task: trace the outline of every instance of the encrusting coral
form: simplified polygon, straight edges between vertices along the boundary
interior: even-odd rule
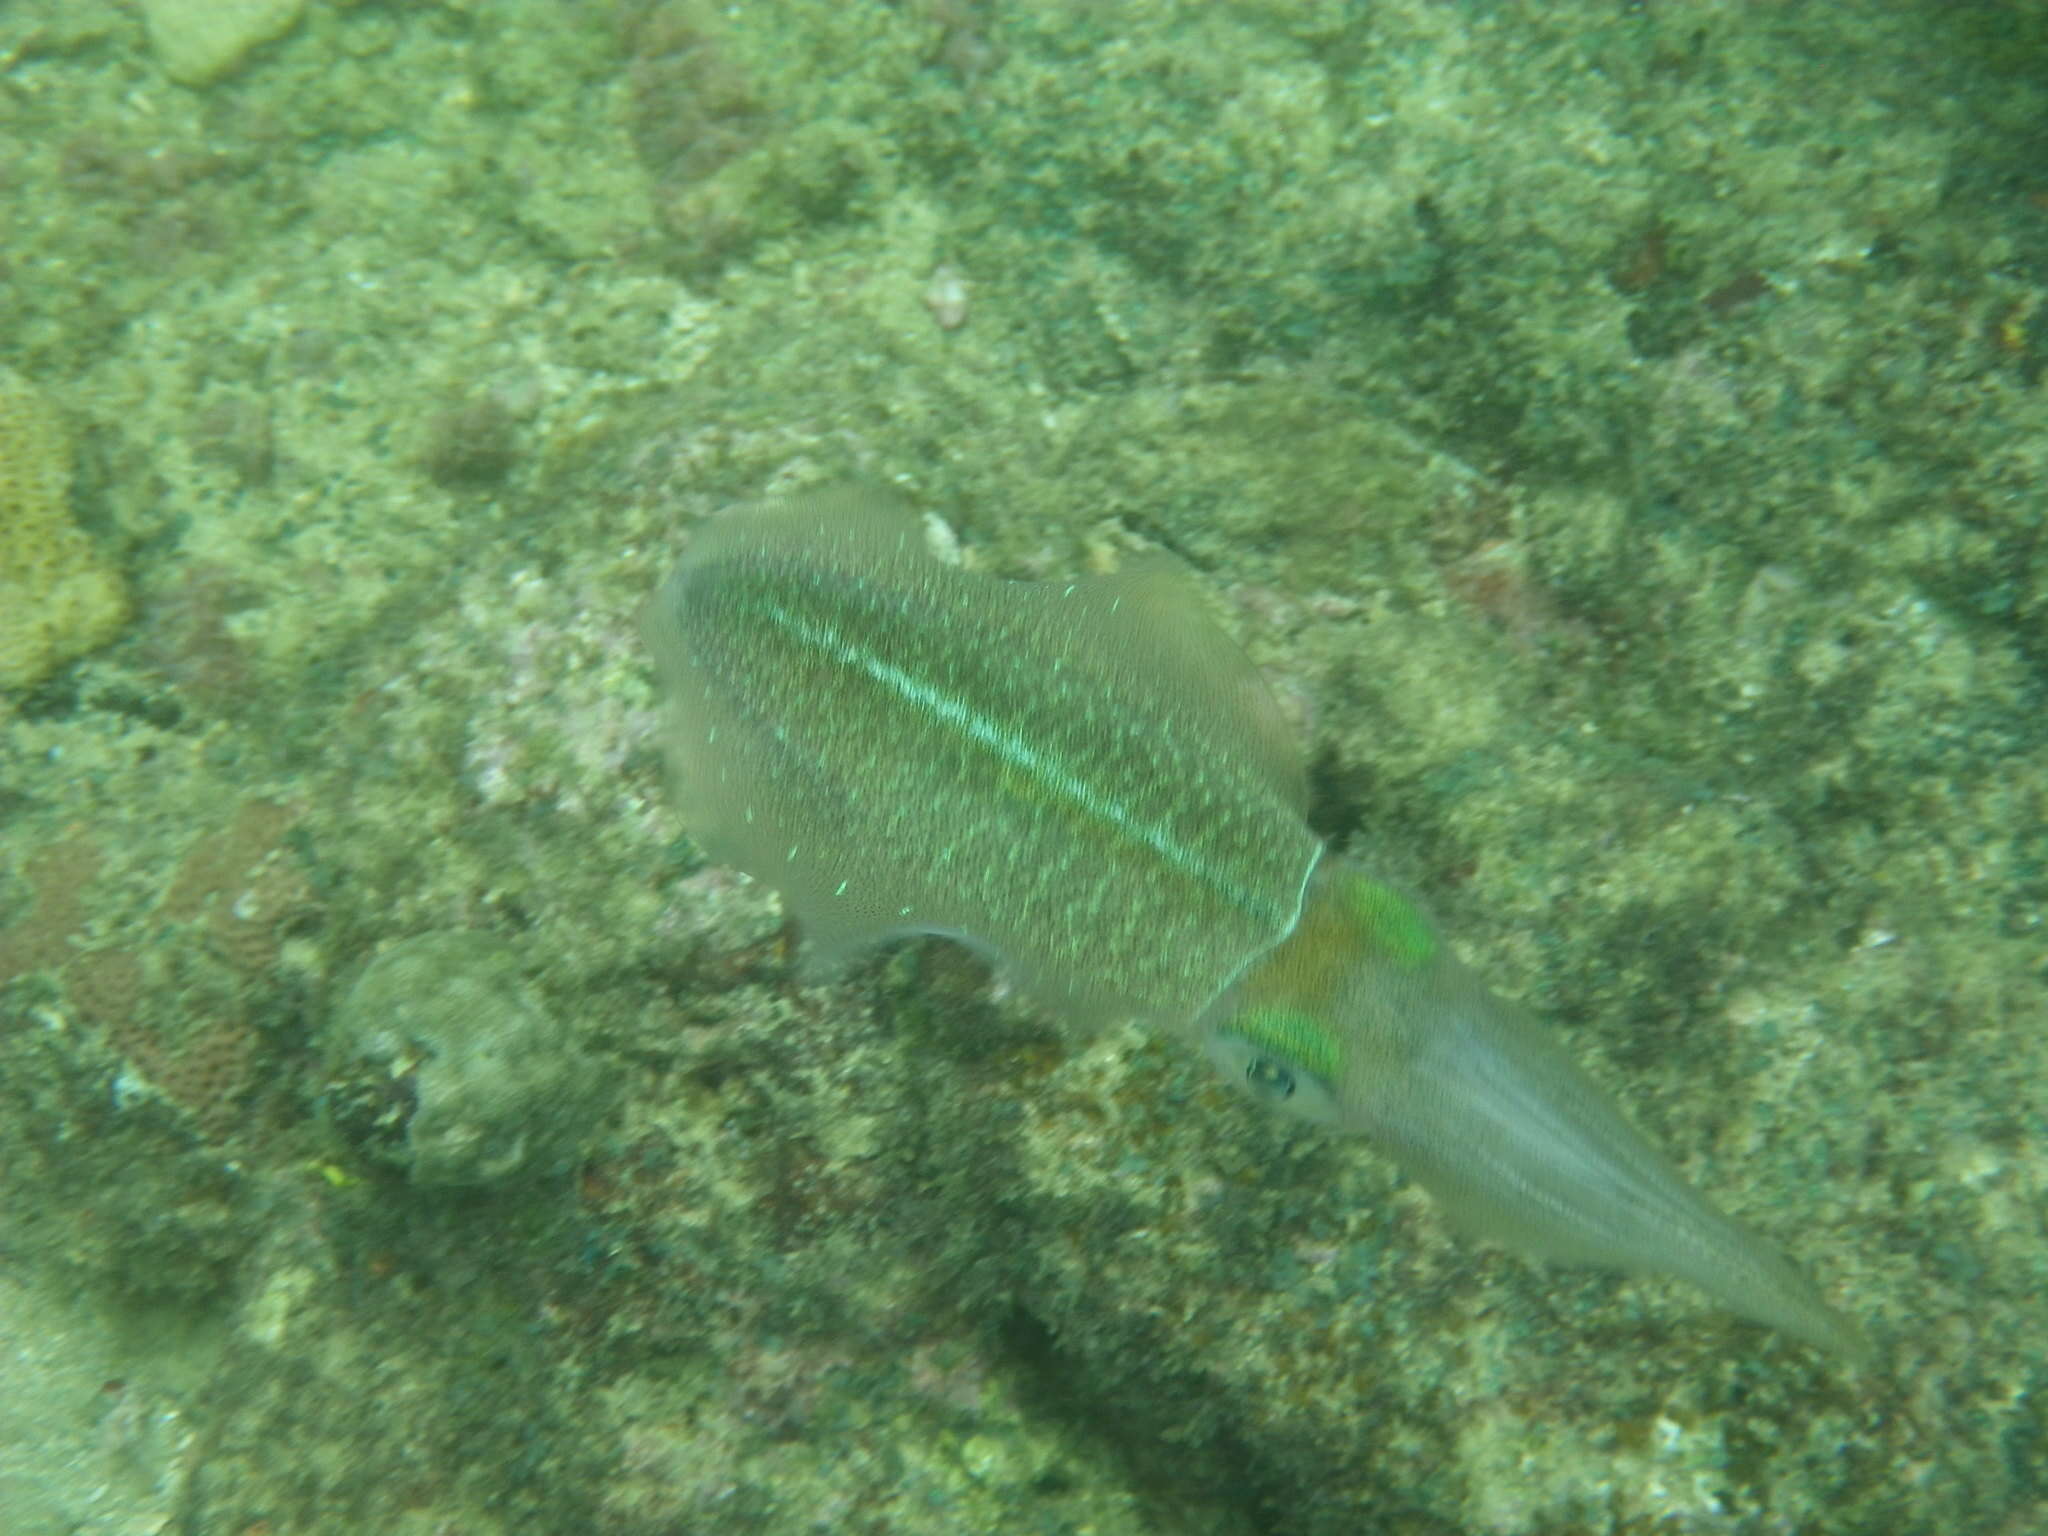
[[[54,410],[19,376],[0,366],[0,690],[31,687],[61,665],[106,643],[117,633],[129,612],[122,578],[72,519],[68,498],[71,467],[68,442]]]

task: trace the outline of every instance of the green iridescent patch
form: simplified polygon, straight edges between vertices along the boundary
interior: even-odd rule
[[[1329,1083],[1337,1081],[1341,1054],[1336,1038],[1313,1017],[1297,1010],[1281,1008],[1251,1008],[1231,1020],[1228,1029],[1256,1047]]]
[[[1419,968],[1429,962],[1436,950],[1436,938],[1425,917],[1410,903],[1383,884],[1362,876],[1348,881],[1346,895],[1350,909],[1365,929],[1371,946],[1402,967]]]

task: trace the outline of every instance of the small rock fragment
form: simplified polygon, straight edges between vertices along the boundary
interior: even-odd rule
[[[159,63],[174,82],[196,87],[213,84],[238,70],[258,47],[281,38],[297,24],[305,0],[141,0],[149,36]]]
[[[958,329],[967,322],[969,305],[969,293],[964,274],[950,263],[941,263],[932,273],[923,296],[923,301],[939,327],[947,331]]]

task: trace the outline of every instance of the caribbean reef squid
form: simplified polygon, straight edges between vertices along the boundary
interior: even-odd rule
[[[735,507],[699,527],[644,621],[666,700],[665,738],[685,824],[706,853],[775,887],[802,933],[813,975],[892,935],[943,934],[993,956],[1028,993],[1069,1015],[1141,1017],[1193,1035],[1226,1078],[1257,1099],[1333,1131],[1363,1133],[1395,1157],[1464,1227],[1541,1255],[1680,1276],[1737,1312],[1854,1359],[1865,1349],[1858,1332],[1778,1250],[1716,1209],[1623,1116],[1526,1010],[1497,996],[1456,956],[1418,904],[1323,844],[1307,825],[1305,772],[1279,711],[1250,662],[1206,615],[1188,579],[1163,555],[1107,577],[1020,583],[963,571],[932,557],[921,521],[883,496],[843,492]]]

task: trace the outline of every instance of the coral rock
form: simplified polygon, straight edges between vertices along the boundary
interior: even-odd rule
[[[30,687],[65,663],[110,641],[128,617],[128,604],[123,581],[72,519],[68,502],[70,460],[68,444],[54,411],[20,378],[0,368],[0,690]]]
[[[441,931],[406,939],[378,956],[355,984],[328,1029],[326,1080],[320,1095],[327,1118],[352,1149],[369,1160],[402,1171],[417,1186],[474,1186],[550,1173],[572,1164],[608,1097],[597,1064],[579,1048],[574,1025],[553,1011],[522,974],[516,949],[499,937],[476,931]]]

